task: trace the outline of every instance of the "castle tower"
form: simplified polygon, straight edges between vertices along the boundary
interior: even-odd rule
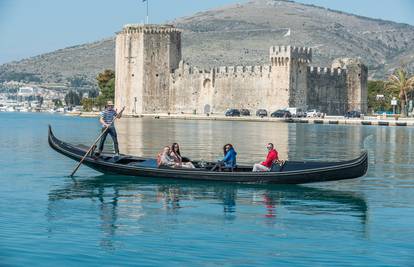
[[[346,83],[347,87],[348,105],[348,110],[357,110],[366,115],[368,109],[367,104],[367,93],[368,69],[359,59],[351,58],[340,58],[334,60],[332,64],[332,68],[337,68],[346,69],[347,76]]]
[[[116,34],[116,49],[115,72],[116,77],[115,90],[115,106],[119,109],[125,106],[124,114],[129,115],[148,113],[161,113],[169,111],[169,103],[170,73],[177,68],[181,58],[181,32],[171,25],[125,25],[122,31]]]
[[[312,51],[310,48],[287,46],[272,46],[270,49],[270,58],[273,75],[278,77],[273,77],[273,79],[276,84],[275,88],[280,91],[285,91],[285,94],[279,94],[283,103],[289,103],[289,107],[299,107],[306,108],[307,104],[306,102],[307,90],[307,68],[312,59]]]

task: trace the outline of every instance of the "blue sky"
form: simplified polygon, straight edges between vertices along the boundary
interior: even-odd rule
[[[69,46],[90,42],[113,36],[115,31],[119,31],[124,24],[141,22],[145,21],[145,4],[140,0],[12,0],[0,0],[0,64],[40,54]],[[298,2],[317,5],[370,17],[406,23],[414,25],[414,0],[329,0],[299,0]],[[245,1],[237,0],[150,0],[150,23],[161,23],[178,17],[190,15],[196,12],[232,3],[239,3]]]

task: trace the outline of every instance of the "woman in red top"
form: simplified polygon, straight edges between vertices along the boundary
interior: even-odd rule
[[[278,160],[278,152],[274,149],[274,145],[272,143],[268,143],[266,146],[268,153],[266,159],[266,160],[261,163],[258,163],[254,164],[253,168],[253,172],[266,171],[270,171],[272,164]]]

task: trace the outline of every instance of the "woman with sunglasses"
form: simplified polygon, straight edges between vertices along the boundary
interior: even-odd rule
[[[170,156],[179,167],[188,168],[195,168],[195,167],[190,161],[186,162],[183,162],[183,159],[181,155],[180,150],[178,143],[173,143],[171,147]]]

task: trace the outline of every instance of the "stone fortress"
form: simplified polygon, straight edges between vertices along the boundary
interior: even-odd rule
[[[342,115],[349,110],[358,110],[367,113],[367,67],[357,59],[342,58],[334,60],[330,68],[311,67],[313,49],[288,46],[274,46],[269,49],[269,65],[255,66],[233,66],[215,67],[208,70],[201,70],[188,64],[182,60],[181,45],[181,31],[171,25],[125,25],[123,30],[116,35],[116,65],[115,104],[118,109],[125,106],[125,115],[157,114],[155,113],[223,114],[228,108],[249,109],[253,114],[258,109],[265,109],[269,112],[288,107],[298,107],[304,109],[316,108],[330,115]]]

